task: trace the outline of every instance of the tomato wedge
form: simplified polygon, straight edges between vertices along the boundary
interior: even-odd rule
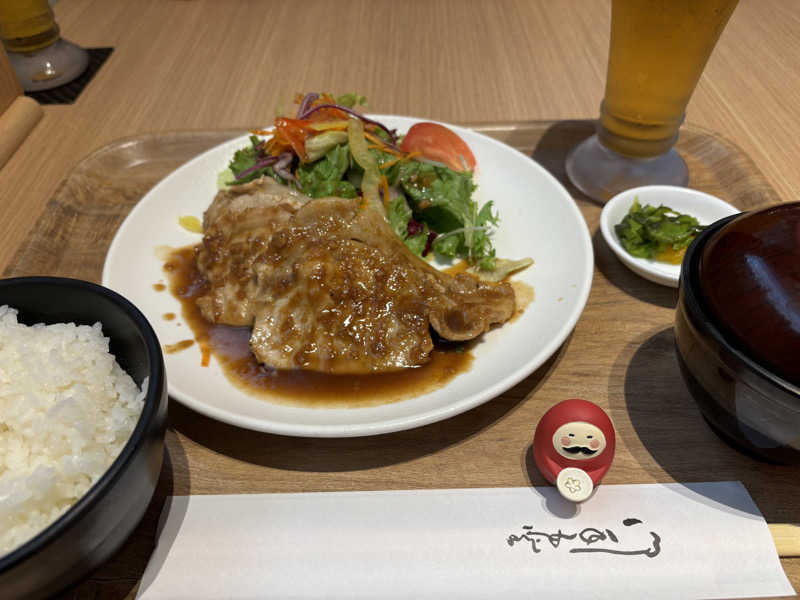
[[[474,170],[476,163],[474,156],[468,146],[456,133],[444,126],[436,123],[424,122],[412,125],[399,147],[404,152],[418,152],[424,157],[444,164],[455,171]]]

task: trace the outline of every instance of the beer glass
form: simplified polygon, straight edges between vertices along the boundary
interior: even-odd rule
[[[59,86],[72,80],[83,72],[88,65],[88,53],[83,49],[61,38],[59,27],[47,0],[0,0],[0,37],[19,81],[25,91],[39,91]]]
[[[612,0],[610,45],[606,87],[595,134],[574,148],[567,158],[566,168],[568,176],[575,186],[590,197],[603,202],[625,189],[647,184],[688,185],[688,170],[684,161],[673,148],[690,98],[714,47],[739,0]]]

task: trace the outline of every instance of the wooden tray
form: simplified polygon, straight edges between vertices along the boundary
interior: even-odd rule
[[[676,360],[672,327],[677,291],[642,280],[622,265],[601,238],[598,227],[601,206],[585,198],[565,180],[564,161],[567,151],[594,131],[591,121],[535,122],[472,125],[478,130],[524,151],[552,172],[571,192],[592,231],[596,270],[589,302],[571,337],[543,367],[502,396],[452,419],[409,431],[366,438],[332,439],[291,438],[243,430],[210,420],[171,400],[165,463],[155,496],[142,523],[120,552],[64,598],[132,598],[155,542],[155,527],[165,495],[198,494],[523,486],[545,484],[532,462],[529,445],[539,416],[557,401],[581,396],[607,408],[618,430],[617,455],[605,483],[634,483],[742,480],[769,522],[798,521],[800,498],[797,493],[800,468],[757,463],[721,442],[705,423],[683,383]],[[148,189],[170,171],[201,152],[242,133],[238,129],[144,135],[120,140],[100,149],[79,162],[48,203],[33,232],[17,252],[4,276],[51,274],[99,281],[106,250],[119,224]],[[741,209],[748,209],[781,201],[752,162],[733,144],[708,131],[688,125],[683,128],[677,148],[689,164],[690,186],[718,196]],[[800,558],[781,561],[793,585],[800,590]]]

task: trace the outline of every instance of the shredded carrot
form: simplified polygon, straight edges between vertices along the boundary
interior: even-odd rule
[[[210,363],[210,359],[211,351],[210,346],[206,343],[200,343],[201,357],[201,367],[208,367]]]
[[[420,155],[420,152],[415,151],[407,154],[403,156],[399,156],[396,158],[381,165],[379,169],[386,169],[392,166],[397,163],[413,158]]]
[[[380,164],[380,169],[386,169],[401,161],[405,159],[405,157],[397,157],[393,159],[381,165]]]
[[[255,130],[250,130],[250,133],[256,135],[260,135],[264,136],[273,134],[274,130],[254,129]]]
[[[385,145],[384,144],[383,140],[382,140],[373,134],[368,131],[365,131],[365,137],[369,140],[376,144],[383,145]]]
[[[388,214],[390,199],[390,193],[388,181],[385,175],[381,175],[381,184],[383,191],[383,203],[385,208]]]
[[[287,143],[280,140],[275,136],[267,141],[265,148],[265,151],[269,154],[273,156],[278,156],[283,152],[287,150],[291,150],[291,146]]]
[[[368,132],[365,132],[365,137],[370,141],[379,146],[379,149],[385,152],[397,155],[402,155],[395,150],[387,146],[383,140],[376,136]]]
[[[368,144],[367,147],[369,149],[374,149],[379,150],[385,153],[392,154],[402,159],[405,155],[385,146],[376,144]]]

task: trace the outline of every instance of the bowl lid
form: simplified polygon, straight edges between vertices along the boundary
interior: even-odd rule
[[[800,201],[775,206],[744,214],[732,220],[711,238],[703,250],[700,260],[699,278],[701,291],[719,328],[731,336],[750,357],[776,375],[796,385],[800,383]]]

